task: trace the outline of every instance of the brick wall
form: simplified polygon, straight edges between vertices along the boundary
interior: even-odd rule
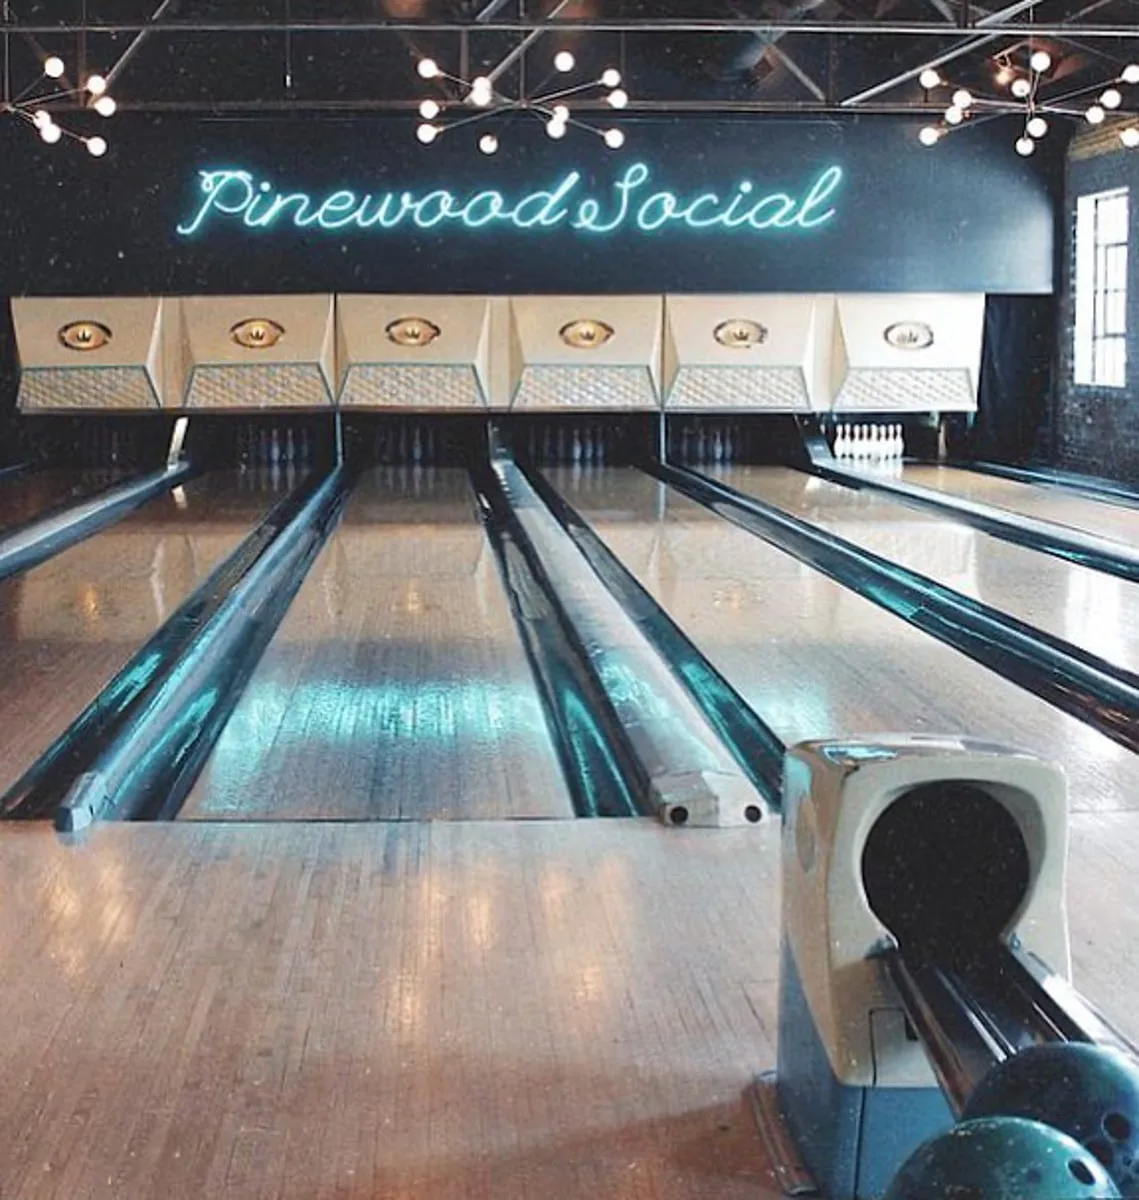
[[[1051,455],[1058,466],[1139,485],[1139,235],[1139,150],[1126,150],[1119,141],[1117,129],[1102,127],[1074,137],[1068,156],[1064,199],[1066,219],[1062,280],[1058,309],[1058,333]],[[1127,185],[1131,190],[1131,240],[1128,268],[1128,381],[1124,389],[1101,389],[1073,384],[1073,344],[1074,310],[1072,294],[1076,200],[1079,195]]]

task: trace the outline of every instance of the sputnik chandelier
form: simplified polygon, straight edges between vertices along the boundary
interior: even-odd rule
[[[45,143],[54,145],[65,139],[83,143],[91,156],[99,158],[106,154],[108,147],[106,140],[98,135],[84,136],[57,123],[53,107],[63,102],[83,96],[87,106],[103,118],[110,118],[116,111],[116,101],[107,93],[107,79],[98,74],[90,74],[79,88],[69,88],[60,82],[67,72],[63,59],[53,55],[44,59],[41,75],[30,85],[9,101],[0,101],[0,115],[12,115],[34,128]]]
[[[1038,93],[1042,82],[1054,65],[1048,51],[1038,49],[1029,53],[1027,62],[1020,62],[1010,53],[1002,53],[995,58],[997,86],[1007,89],[1009,95],[983,96],[953,85],[931,67],[920,73],[919,84],[929,94],[944,89],[952,89],[951,99],[940,124],[923,126],[918,136],[922,144],[930,148],[948,134],[965,126],[970,117],[981,114],[1003,115],[1014,114],[1023,117],[1023,129],[1015,144],[1016,152],[1024,157],[1033,155],[1038,141],[1048,134],[1051,118],[1083,119],[1094,126],[1102,124],[1109,114],[1128,119],[1119,126],[1119,139],[1126,148],[1139,147],[1139,111],[1123,111],[1124,95],[1122,87],[1132,88],[1139,85],[1139,63],[1126,65],[1118,76],[1103,83],[1086,87],[1057,98],[1041,99]]]
[[[431,145],[443,134],[492,116],[525,112],[544,122],[547,135],[554,140],[564,138],[570,126],[588,131],[602,138],[609,149],[620,149],[626,140],[624,131],[617,127],[601,127],[582,120],[571,112],[570,104],[593,92],[595,98],[603,93],[611,109],[622,110],[628,105],[629,95],[623,88],[621,72],[613,67],[607,68],[598,78],[529,96],[509,96],[497,91],[492,76],[482,75],[469,81],[445,72],[433,58],[423,58],[416,66],[422,80],[448,82],[460,93],[456,99],[426,97],[419,105],[420,122],[416,130],[417,139],[424,145]],[[554,55],[553,64],[556,73],[567,75],[575,70],[578,62],[568,49]],[[494,132],[485,132],[477,144],[482,153],[492,155],[499,150],[499,138]],[[475,110],[455,115],[460,108]]]

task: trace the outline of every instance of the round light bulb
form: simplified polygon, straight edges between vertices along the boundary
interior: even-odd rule
[[[1045,51],[1039,50],[1033,53],[1030,58],[1030,65],[1032,69],[1038,73],[1043,73],[1049,70],[1052,64],[1051,56]]]
[[[104,94],[97,99],[93,107],[98,114],[104,118],[108,118],[114,115],[117,110],[117,102],[109,95]]]
[[[499,142],[497,137],[492,134],[484,134],[480,139],[478,145],[481,152],[486,155],[493,155],[499,150]]]
[[[48,144],[54,144],[59,142],[62,136],[62,132],[59,126],[52,123],[44,124],[40,129],[40,135],[43,141]]]
[[[61,78],[65,72],[65,65],[63,60],[59,57],[54,55],[47,58],[43,65],[43,72],[45,76],[55,79]]]
[[[416,135],[419,141],[425,145],[431,144],[437,137],[440,131],[437,126],[427,123],[418,125]]]
[[[1013,80],[1014,74],[1010,67],[1005,65],[1001,65],[996,72],[995,79],[998,84],[1007,86]]]
[[[1119,108],[1122,102],[1122,95],[1117,88],[1109,88],[1104,91],[1100,97],[1100,102],[1105,108],[1113,110]]]
[[[33,122],[36,128],[41,130],[52,124],[53,120],[51,115],[47,110],[39,109],[33,114]]]
[[[1043,138],[1048,133],[1048,123],[1043,117],[1035,116],[1028,120],[1025,127],[1028,135],[1035,139]]]
[[[558,104],[553,107],[552,111],[554,119],[562,123],[566,123],[570,118],[570,110],[565,104]]]
[[[629,99],[627,92],[622,89],[616,89],[609,94],[608,99],[609,105],[615,109],[623,109],[628,105]]]
[[[1027,157],[1033,154],[1035,150],[1035,143],[1033,139],[1029,137],[1021,137],[1016,141],[1015,146],[1016,152],[1023,157]]]
[[[1089,124],[1098,125],[1104,121],[1106,114],[1104,108],[1097,104],[1094,104],[1087,109],[1085,116]]]
[[[493,86],[489,77],[481,76],[474,80],[471,87],[470,98],[472,103],[479,107],[486,107],[491,103],[493,96]]]
[[[572,71],[576,64],[576,60],[573,54],[567,50],[562,50],[557,53],[554,58],[554,65],[556,70],[560,72],[565,73]]]
[[[933,146],[940,140],[941,134],[940,130],[934,126],[926,126],[921,129],[918,136],[922,145],[929,147]]]
[[[601,80],[602,85],[608,88],[617,88],[621,83],[622,78],[621,73],[617,68],[608,68],[602,73]]]
[[[564,137],[567,131],[567,123],[553,118],[545,126],[546,132],[549,137],[554,140],[558,140]]]
[[[107,153],[107,142],[101,137],[97,136],[93,136],[85,140],[87,148],[89,154],[94,157],[101,157]]]
[[[604,139],[607,146],[611,149],[620,149],[624,144],[626,139],[623,131],[617,128],[610,128],[604,132]]]
[[[89,93],[94,96],[100,96],[107,90],[107,83],[104,77],[95,73],[89,77],[86,82],[86,88]]]
[[[426,80],[435,79],[440,73],[440,69],[436,61],[429,58],[418,61],[417,70],[420,77]]]
[[[960,89],[954,93],[952,98],[954,106],[962,110],[967,110],[974,104],[974,98],[968,90],[964,89]]]
[[[951,105],[945,112],[944,117],[947,123],[951,125],[957,125],[961,123],[964,115],[961,109]]]
[[[1130,64],[1125,66],[1121,74],[1121,80],[1125,83],[1130,85],[1139,84],[1139,64]]]
[[[925,90],[931,90],[941,85],[941,79],[939,73],[935,70],[931,68],[925,68],[919,76],[919,82],[921,87]]]
[[[1010,89],[1013,96],[1019,99],[1024,99],[1028,97],[1032,90],[1032,86],[1029,80],[1023,77],[1017,77],[1011,84]]]
[[[429,122],[434,120],[440,114],[441,108],[438,102],[432,99],[425,99],[419,106],[419,114],[424,120]]]
[[[1120,139],[1123,145],[1128,148],[1134,148],[1139,147],[1139,127],[1128,126],[1121,130],[1119,134]]]

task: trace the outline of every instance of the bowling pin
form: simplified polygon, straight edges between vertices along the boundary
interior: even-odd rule
[[[414,432],[412,448],[412,458],[415,463],[420,463],[423,458],[423,448],[420,429],[417,425]]]
[[[272,430],[270,445],[270,462],[275,465],[280,463],[281,459],[281,447],[278,427],[274,426]]]
[[[286,437],[285,454],[285,461],[293,464],[296,460],[296,450],[294,429],[290,426],[287,431]]]
[[[581,443],[579,433],[575,427],[572,437],[571,453],[573,462],[580,462],[582,453]]]

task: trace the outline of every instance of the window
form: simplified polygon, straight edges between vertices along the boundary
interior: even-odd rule
[[[1123,388],[1126,384],[1126,308],[1129,201],[1128,189],[1121,188],[1079,197],[1077,204],[1075,242],[1075,308],[1074,377],[1076,384]]]

